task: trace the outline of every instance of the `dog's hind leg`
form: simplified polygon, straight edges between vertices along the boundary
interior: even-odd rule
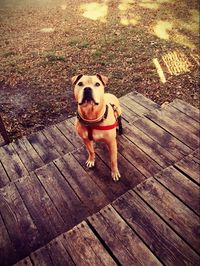
[[[121,135],[123,134],[122,119],[121,114],[117,119],[118,121],[118,134]]]

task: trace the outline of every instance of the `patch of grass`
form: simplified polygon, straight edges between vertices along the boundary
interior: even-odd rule
[[[16,72],[20,74],[24,74],[26,71],[23,67],[19,66],[16,67]]]
[[[14,61],[10,61],[12,62],[9,62],[9,66],[14,67],[18,66],[16,65],[18,64]]]
[[[3,57],[7,58],[8,57],[15,55],[16,54],[12,51],[7,51],[9,52],[5,52],[3,55]]]
[[[83,40],[79,38],[75,37],[71,39],[68,43],[68,45],[73,46],[75,46],[80,49],[84,48],[88,48],[90,45],[88,41],[87,40]]]
[[[88,48],[89,47],[89,43],[87,41],[83,41],[77,44],[78,49],[79,48]]]
[[[115,34],[110,34],[109,37],[106,36],[102,38],[101,42],[103,46],[109,45],[113,45],[117,44],[118,45],[125,42],[126,40],[126,36],[123,34],[121,33],[117,35]]]
[[[79,67],[78,65],[71,65],[70,68],[73,73],[76,73],[78,71]]]
[[[68,45],[72,46],[76,46],[79,42],[80,40],[77,38],[72,38],[68,43]]]
[[[51,51],[45,54],[45,58],[48,62],[63,61],[65,62],[65,57],[64,56],[56,55],[57,54],[53,51]]]
[[[111,77],[115,79],[119,79],[123,78],[124,75],[123,70],[116,70],[112,72]]]
[[[111,62],[115,59],[116,55],[113,53],[108,53],[107,58],[108,61]]]
[[[91,56],[92,54],[92,59],[95,60],[96,60],[100,59],[103,53],[103,52],[99,50],[95,50],[94,52],[92,52]]]

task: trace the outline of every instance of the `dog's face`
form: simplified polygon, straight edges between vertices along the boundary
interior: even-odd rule
[[[100,75],[97,74],[92,76],[82,75],[75,76],[71,78],[72,83],[75,87],[74,88],[74,92],[75,98],[79,105],[80,106],[84,106],[88,104],[92,104],[99,105],[103,98],[104,92],[104,87],[106,84],[108,80],[108,78],[104,76]]]

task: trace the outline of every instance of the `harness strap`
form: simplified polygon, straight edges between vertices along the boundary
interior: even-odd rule
[[[108,105],[106,105],[105,113],[104,113],[102,118],[98,121],[93,122],[95,121],[93,120],[94,121],[89,121],[82,118],[80,114],[77,112],[77,117],[80,123],[86,126],[95,126],[101,123],[107,118],[108,114]]]
[[[107,117],[108,113],[108,105],[106,105],[106,109],[102,119],[96,123],[89,123],[89,122],[84,120],[79,114],[80,113],[77,113],[77,117],[80,123],[87,127],[88,134],[88,138],[89,140],[93,140],[93,131],[94,129],[101,130],[110,130],[116,128],[118,124],[118,120],[119,114],[117,108],[114,104],[110,104],[113,110],[114,114],[114,115],[116,119],[115,123],[111,125],[102,126],[98,125],[103,122]]]
[[[92,134],[94,129],[99,130],[110,130],[116,128],[118,124],[118,123],[117,119],[114,124],[110,125],[102,126],[94,126],[90,127],[92,126],[88,126],[87,125],[88,135],[89,140],[93,140],[93,134]]]

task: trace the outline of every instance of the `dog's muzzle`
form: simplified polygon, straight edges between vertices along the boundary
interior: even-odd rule
[[[83,98],[80,104],[79,102],[79,105],[81,105],[86,102],[90,102],[92,101],[96,104],[94,105],[98,105],[98,103],[94,100],[92,90],[90,87],[85,87],[83,93]]]

